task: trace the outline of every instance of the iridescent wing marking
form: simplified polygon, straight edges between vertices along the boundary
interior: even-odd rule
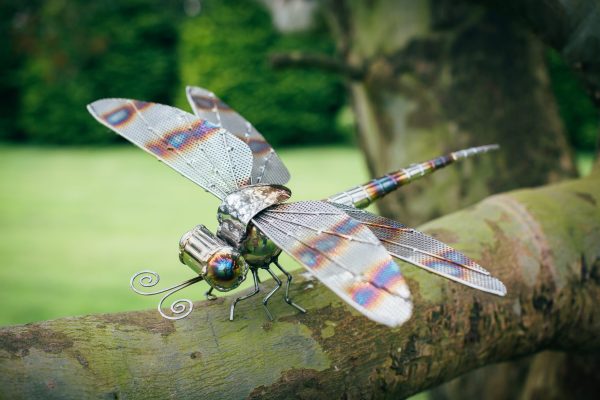
[[[317,201],[300,202],[276,205],[258,214],[253,220],[254,224],[276,244],[293,257],[346,302],[374,321],[390,326],[399,326],[410,317],[412,310],[409,289],[397,265],[385,249],[369,229],[328,203]]]
[[[246,120],[210,91],[202,88],[187,86],[186,92],[189,103],[197,116],[225,129],[232,133],[247,144],[251,149],[254,159],[251,177],[253,184],[277,184],[284,185],[289,181],[290,177],[288,170],[272,148],[261,134]]]
[[[89,112],[101,123],[165,163],[190,180],[222,199],[232,192],[249,184],[252,165],[252,154],[247,145],[236,137],[222,128],[176,108],[159,104],[126,99],[102,99],[88,105]]]
[[[506,294],[506,289],[503,283],[490,275],[488,271],[463,254],[441,242],[425,234],[405,226],[393,220],[372,214],[366,211],[347,206],[331,203],[336,207],[340,209],[369,228],[378,238],[386,249],[394,256],[402,260],[465,285],[502,296]]]

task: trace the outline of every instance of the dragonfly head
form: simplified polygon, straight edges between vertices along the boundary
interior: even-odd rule
[[[220,291],[228,291],[237,287],[244,281],[249,267],[245,260],[238,251],[214,235],[204,225],[199,225],[182,236],[179,245],[179,255],[180,261],[196,272],[212,287]]]

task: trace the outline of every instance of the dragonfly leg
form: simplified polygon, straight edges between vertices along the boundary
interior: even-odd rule
[[[216,300],[217,298],[217,296],[212,294],[212,292],[214,288],[212,287],[207,291],[205,292],[205,296],[207,300]]]
[[[249,298],[255,295],[260,291],[258,283],[258,272],[256,269],[252,269],[252,271],[254,282],[254,291],[251,293],[247,295],[236,298],[232,304],[231,303],[230,314],[230,321],[233,321],[234,313],[236,304],[241,301]]]
[[[265,268],[275,281],[277,285],[276,287],[267,294],[263,300],[263,305],[266,313],[268,317],[272,322],[274,319],[269,309],[267,304],[269,300],[275,292],[281,288],[282,284],[281,280],[267,267],[268,268]]]
[[[302,313],[306,313],[306,310],[302,307],[293,302],[289,296],[289,290],[292,280],[292,275],[288,272],[279,264],[278,260],[273,261],[275,264],[282,273],[286,275],[287,279],[285,292],[285,296],[284,298],[285,302],[292,306]]]

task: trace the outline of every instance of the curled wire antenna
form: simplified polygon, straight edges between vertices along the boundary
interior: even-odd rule
[[[193,278],[171,287],[152,292],[147,292],[136,288],[136,283],[143,288],[155,287],[160,282],[160,276],[155,272],[147,270],[143,270],[133,275],[130,281],[130,286],[133,291],[141,295],[148,296],[156,295],[166,293],[159,302],[157,307],[160,314],[165,318],[171,320],[178,320],[186,317],[192,312],[193,306],[192,301],[188,299],[180,299],[176,300],[171,304],[170,308],[172,315],[168,315],[163,312],[162,307],[165,300],[170,296],[176,292],[202,280],[203,278],[199,276]]]

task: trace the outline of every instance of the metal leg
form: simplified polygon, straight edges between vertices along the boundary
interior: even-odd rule
[[[292,281],[292,275],[283,268],[278,262],[278,260],[274,260],[274,264],[277,266],[280,271],[286,275],[287,279],[285,292],[285,296],[284,298],[285,302],[292,306],[298,310],[303,313],[306,313],[306,310],[292,301],[289,296],[289,291],[290,285]]]
[[[205,292],[205,296],[207,300],[216,300],[217,298],[217,296],[212,294],[212,292],[214,288],[212,287],[207,291]]]
[[[255,295],[260,291],[258,283],[258,273],[256,269],[252,269],[252,271],[254,282],[254,290],[253,292],[249,294],[235,299],[230,308],[230,321],[233,321],[235,307],[238,302],[244,300],[245,300]]]
[[[270,292],[267,295],[263,300],[263,305],[266,313],[268,317],[272,322],[274,318],[268,308],[267,304],[269,300],[275,292],[281,288],[282,284],[281,280],[267,267],[268,268],[265,268],[267,271],[277,283],[277,286]]]

